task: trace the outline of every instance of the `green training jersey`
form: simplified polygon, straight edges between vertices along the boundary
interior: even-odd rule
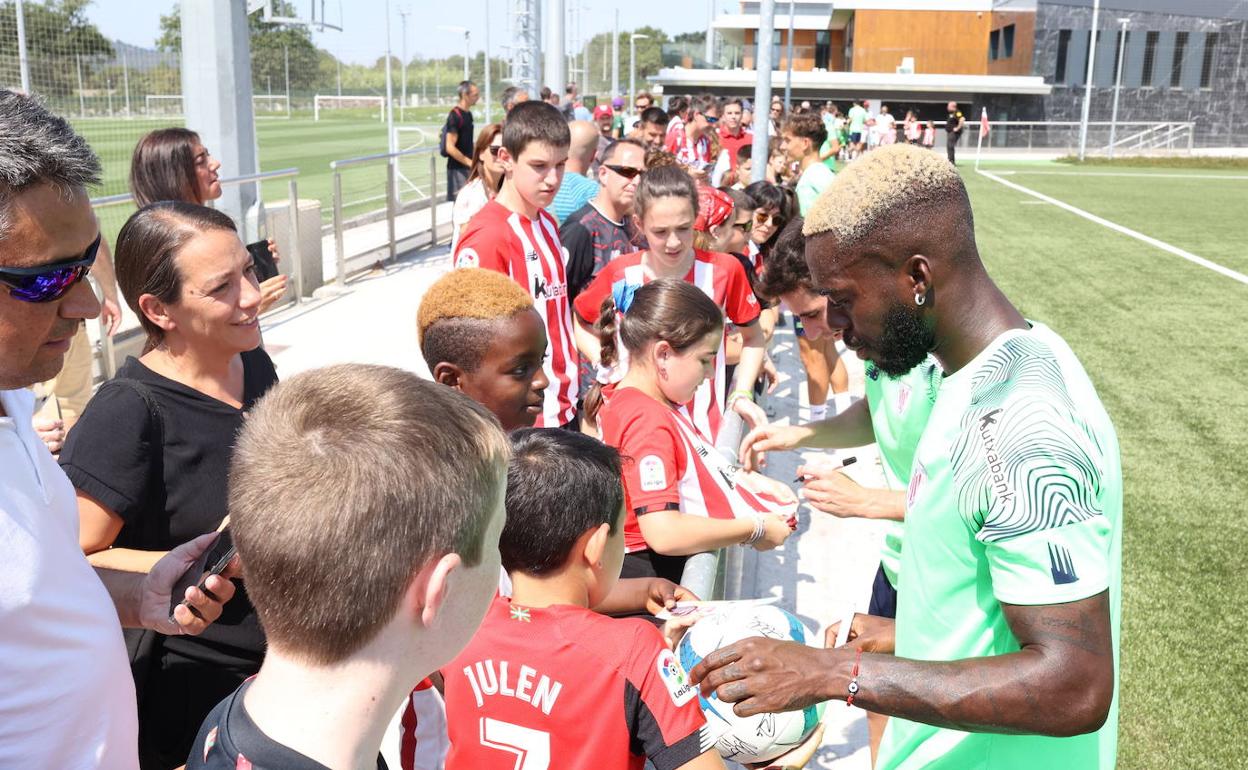
[[[946,661],[1008,654],[1021,649],[1005,618],[1001,604],[1040,605],[1078,601],[1108,590],[1114,651],[1115,691],[1109,719],[1098,732],[1067,738],[961,732],[894,718],[889,721],[876,766],[883,770],[925,768],[1014,770],[1112,768],[1116,760],[1121,572],[1122,479],[1117,434],[1084,369],[1066,343],[1047,327],[1035,323],[1032,328],[1007,331],[959,371],[944,376],[926,429],[916,449],[908,488],[896,626],[896,656],[915,659]]]
[[[926,426],[941,383],[942,371],[935,359],[930,357],[907,373],[895,378],[883,373],[874,363],[867,361],[865,368],[865,393],[869,408],[875,437],[888,487],[893,490],[905,490],[909,478],[915,449]],[[903,527],[902,522],[888,520],[881,555],[881,564],[890,583],[897,586]]]

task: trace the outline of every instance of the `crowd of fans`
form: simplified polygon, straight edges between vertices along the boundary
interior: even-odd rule
[[[749,104],[705,95],[669,98],[666,110],[639,93],[631,126],[618,99],[589,111],[573,88],[535,100],[504,93],[505,120],[474,132],[475,85],[465,81],[442,135],[454,203],[453,265],[413,310],[431,381],[388,367],[341,364],[280,381],[260,337],[259,313],[285,291],[284,279],[258,280],[258,263],[278,257],[273,243],[243,244],[230,218],[205,205],[220,193],[215,162],[191,130],[153,132],[137,145],[130,180],[140,207],[117,236],[115,270],[121,296],[141,322],[146,346],[88,399],[73,427],[37,421],[29,387],[56,377],[78,331],[102,309],[83,278],[107,256],[85,192],[101,171],[87,143],[31,97],[0,91],[0,534],[6,558],[0,561],[0,766],[163,770],[384,768],[494,768],[552,759],[561,767],[724,769],[694,685],[744,714],[793,709],[836,697],[894,717],[880,749],[882,762],[955,768],[997,761],[1019,768],[1038,757],[1067,767],[1113,764],[1116,708],[1121,480],[1114,431],[1076,357],[1049,328],[1024,319],[986,275],[976,250],[969,200],[955,168],[922,145],[912,113],[898,129],[889,112],[770,104],[774,136],[764,179],[755,182]],[[719,548],[777,549],[798,530],[797,499],[790,485],[760,473],[767,450],[861,445],[878,442],[892,489],[863,490],[836,468],[798,469],[810,505],[833,515],[906,520],[889,532],[871,597],[872,614],[854,617],[847,644],[828,651],[751,639],[720,649],[686,673],[670,651],[690,621],[653,618],[695,595],[679,585],[688,556]],[[792,322],[807,375],[810,425],[772,426],[763,396],[778,379],[770,354],[776,327]],[[839,342],[868,360],[866,399],[851,400]],[[218,532],[231,536],[240,556],[194,585]],[[740,419],[750,432],[722,452],[728,423]],[[982,461],[968,441],[992,440]]]

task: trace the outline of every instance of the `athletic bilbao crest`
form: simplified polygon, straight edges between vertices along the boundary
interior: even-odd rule
[[[914,466],[907,492],[907,510],[912,508],[927,478],[926,468],[916,460]]]

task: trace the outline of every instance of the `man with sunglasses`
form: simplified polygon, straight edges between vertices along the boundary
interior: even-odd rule
[[[34,399],[27,387],[57,375],[73,336],[86,319],[98,316],[101,306],[84,280],[94,262],[101,238],[85,188],[99,182],[100,163],[80,136],[31,97],[0,89],[0,587],[0,755],[0,767],[134,769],[137,765],[137,708],[120,625],[151,628],[166,634],[198,633],[220,614],[222,603],[233,597],[234,585],[225,577],[213,576],[205,584],[211,595],[196,588],[188,589],[189,606],[179,606],[170,620],[170,596],[174,583],[209,546],[214,537],[200,537],[166,555],[146,574],[91,568],[78,544],[78,512],[73,486],[31,428]]]
[[[690,118],[682,124],[678,131],[669,126],[666,150],[676,156],[678,160],[688,168],[695,181],[704,182],[715,159],[711,155],[711,145],[710,132],[714,130],[719,121],[720,109],[718,99],[708,94],[702,94],[693,99]]]
[[[633,240],[637,236],[632,217],[634,198],[640,176],[645,170],[645,146],[634,138],[612,142],[604,151],[598,173],[599,190],[594,198],[567,218],[560,230],[560,238],[567,252],[567,277],[569,298],[573,299],[608,262],[623,253],[629,253],[639,248]]]

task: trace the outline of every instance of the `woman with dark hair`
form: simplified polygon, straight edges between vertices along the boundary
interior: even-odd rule
[[[210,155],[196,132],[183,128],[166,128],[153,131],[141,138],[133,153],[130,174],[130,188],[137,204],[141,207],[160,201],[178,201],[201,205],[208,205],[223,194],[219,178],[220,163]],[[260,283],[261,299],[260,312],[265,312],[285,294],[288,278],[284,275],[278,275]],[[273,239],[268,239],[269,249],[275,261],[281,259]]]
[[[252,259],[227,215],[196,204],[167,201],[144,206],[125,223],[117,239],[116,266],[122,294],[148,336],[142,356],[128,359],[114,378],[100,387],[69,436],[59,461],[77,491],[80,545],[95,564],[122,569],[153,563],[169,550],[202,533],[219,529],[226,520],[227,470],[234,438],[248,410],[277,380],[273,364],[261,347],[258,318],[261,297]],[[265,638],[243,589],[215,623],[199,637],[166,637],[146,631],[127,638],[139,701],[140,762],[144,770],[182,766],[200,725],[210,709],[260,668]]]
[[[799,354],[807,374],[808,395],[812,419],[824,419],[827,415],[826,402],[830,391],[839,394],[848,391],[848,373],[836,350],[837,335],[811,342],[804,334],[800,321],[795,318],[795,332],[798,338]],[[751,233],[751,241],[759,248],[760,273],[765,272],[767,258],[779,238],[780,233],[798,211],[792,190],[765,182],[756,182],[746,187],[746,192],[756,203],[755,217]],[[777,318],[777,325],[782,325],[781,319]]]
[[[504,169],[496,154],[502,146],[502,123],[494,123],[483,127],[476,140],[467,182],[456,197],[452,212],[453,231],[451,249],[454,254],[462,227],[498,193],[504,177]]]

